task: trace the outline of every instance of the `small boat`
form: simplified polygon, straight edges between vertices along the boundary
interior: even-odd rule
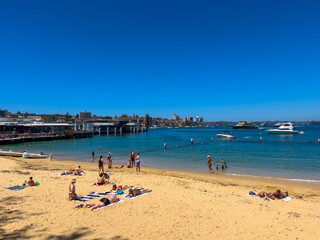
[[[4,156],[17,157],[22,157],[22,153],[20,152],[6,151],[0,151],[0,156]]]
[[[288,123],[282,123],[282,125],[277,129],[270,129],[266,130],[267,133],[272,134],[304,134],[304,132],[300,131],[293,130],[294,128],[292,123],[290,122],[286,122]]]
[[[37,154],[32,153],[28,154],[26,154],[25,153],[24,158],[34,159],[37,159],[48,158],[48,155],[44,154]]]
[[[235,139],[236,137],[231,134],[233,133],[228,131],[224,131],[220,134],[215,135],[219,137],[219,138],[230,139]]]

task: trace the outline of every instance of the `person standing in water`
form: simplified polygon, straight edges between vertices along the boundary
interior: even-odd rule
[[[140,157],[139,153],[137,153],[136,162],[136,171],[139,172],[140,172]]]
[[[95,153],[93,149],[92,151],[92,162],[94,162],[94,157]]]
[[[223,157],[221,160],[221,167],[223,171],[225,167]]]
[[[216,161],[216,169],[218,172],[219,166],[218,161]]]
[[[207,156],[208,160],[207,164],[209,171],[209,173],[214,173],[214,170],[212,168],[212,160],[210,156],[210,155]]]

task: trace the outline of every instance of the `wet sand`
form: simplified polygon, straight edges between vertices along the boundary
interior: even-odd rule
[[[226,176],[221,174],[215,175],[187,172],[144,168],[142,163],[141,173],[136,173],[134,169],[111,169],[111,181],[119,185],[132,185],[152,189],[153,193],[134,199],[127,199],[120,195],[124,202],[95,211],[81,208],[75,208],[79,203],[68,200],[68,186],[72,178],[77,178],[76,189],[78,194],[85,195],[92,191],[101,192],[111,189],[111,185],[103,186],[91,186],[96,180],[98,170],[97,163],[90,163],[67,161],[56,161],[0,157],[0,209],[1,213],[0,222],[0,239],[153,239],[311,239],[319,239],[320,231],[320,187],[316,186],[276,180]],[[289,203],[280,200],[271,200],[257,199],[247,195],[249,191],[274,191],[278,189],[289,192],[292,199]],[[12,191],[2,188],[6,186],[20,185],[32,175],[34,180],[41,182],[39,187],[29,187],[20,191]],[[80,164],[87,174],[81,177],[65,176],[58,176],[61,171],[76,167]],[[92,200],[87,203],[97,202]]]

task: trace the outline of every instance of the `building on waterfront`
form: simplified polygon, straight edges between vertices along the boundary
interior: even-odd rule
[[[195,116],[197,117],[193,118],[193,121],[198,123],[203,122],[203,117]]]
[[[8,111],[6,110],[1,110],[0,108],[0,117],[7,117],[8,115]]]
[[[193,121],[193,117],[191,117],[187,116],[186,118],[185,116],[185,121],[191,121],[192,122]]]
[[[90,119],[91,117],[91,112],[83,111],[85,112],[79,112],[79,119]]]
[[[172,121],[179,121],[180,119],[180,117],[178,115],[174,114],[173,114],[171,118]]]

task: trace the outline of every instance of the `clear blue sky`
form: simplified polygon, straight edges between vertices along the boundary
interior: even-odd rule
[[[320,120],[320,1],[280,1],[276,0],[228,1],[123,1],[13,1],[5,0],[0,2],[0,108],[15,112],[16,110],[41,113],[76,113],[85,109],[99,115],[119,115],[123,113],[168,117],[175,113],[182,116],[191,115],[201,115],[207,120]]]

